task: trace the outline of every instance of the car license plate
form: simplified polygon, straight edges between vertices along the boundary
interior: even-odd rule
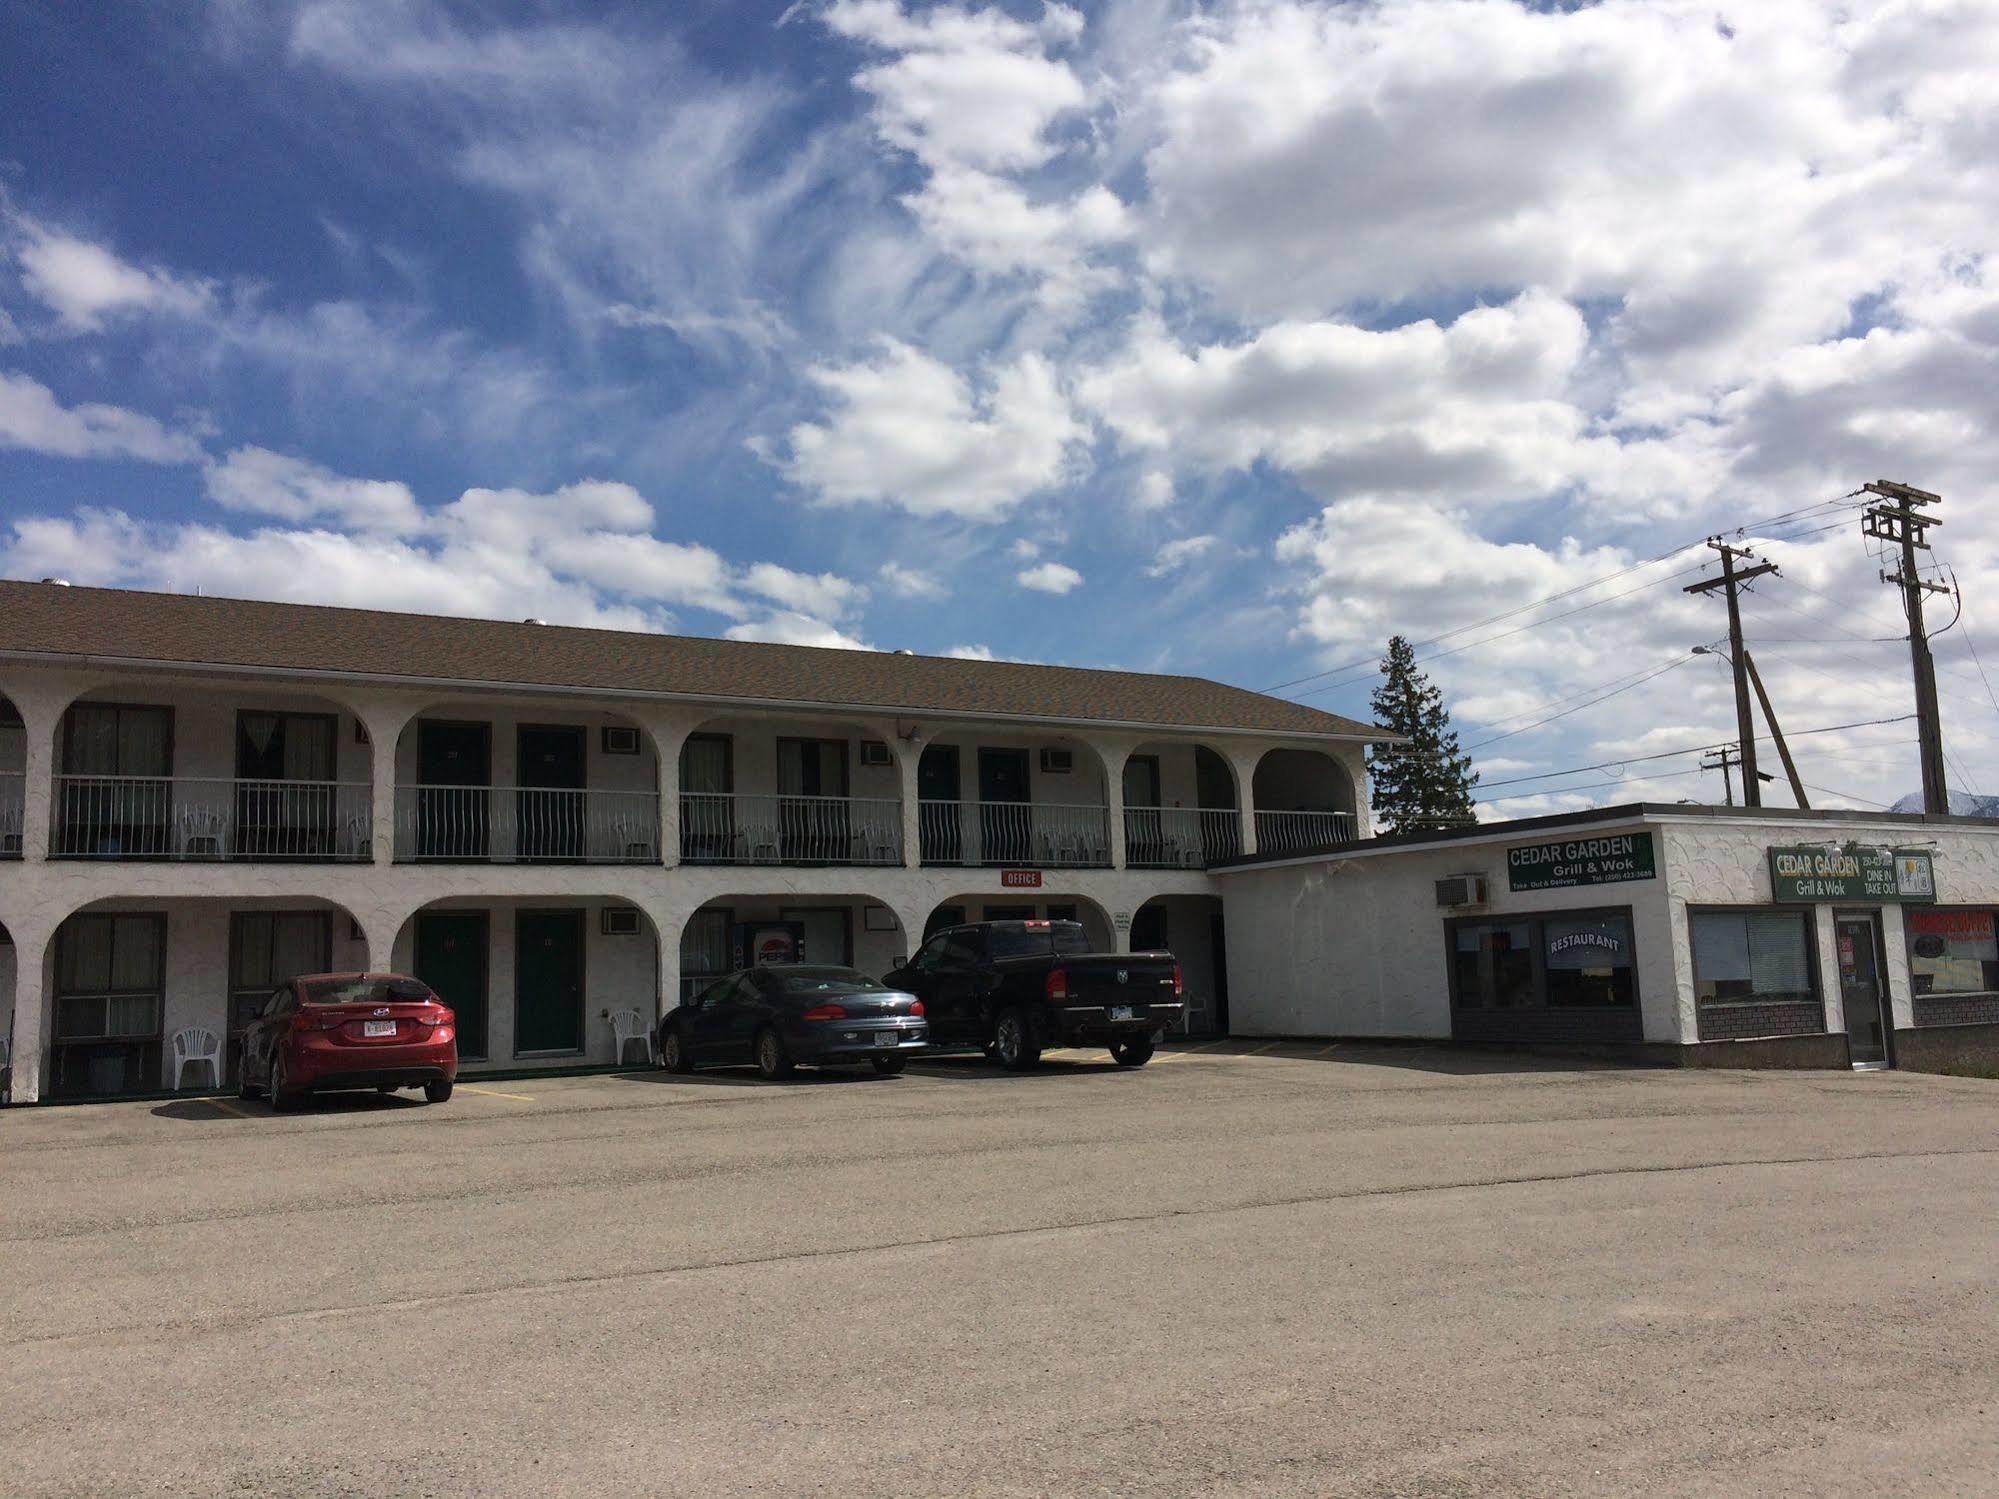
[[[1109,1019],[1113,1021],[1128,1021],[1134,1018],[1133,1006],[1127,1005],[1114,1005],[1109,1008]]]
[[[397,1028],[395,1020],[370,1020],[364,1022],[364,1038],[391,1037],[396,1035]]]
[[[897,1046],[900,1040],[898,1033],[891,1031],[878,1033],[875,1038],[876,1047],[891,1048]]]

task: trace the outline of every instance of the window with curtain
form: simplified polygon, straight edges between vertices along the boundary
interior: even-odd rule
[[[337,719],[329,715],[248,711],[238,715],[237,774],[241,779],[327,782],[335,779],[335,744]]]
[[[164,917],[148,914],[88,914],[69,918],[58,935],[54,1041],[143,1040],[158,1036],[163,985]]]
[[[70,775],[166,777],[171,774],[172,709],[108,703],[74,703],[65,714],[63,740],[63,774]]]
[[[323,910],[237,912],[231,918],[230,981],[227,1030],[232,1043],[259,1013],[273,990],[281,983],[298,976],[324,972],[330,960],[331,914]],[[239,1064],[236,1047],[227,1048],[226,1065],[232,1078]]]
[[[781,795],[840,797],[847,795],[847,747],[845,741],[786,739],[778,742],[778,790]]]
[[[693,794],[727,794],[732,791],[731,740],[724,735],[694,734],[687,739],[682,748],[680,764],[680,785],[682,792]]]
[[[711,977],[731,971],[733,966],[730,936],[730,913],[726,908],[696,910],[683,931],[681,946],[681,965],[683,976]]]
[[[1999,941],[1995,941],[1995,917],[1993,911],[1904,909],[1913,993],[1920,995],[1970,994],[1999,991]]]
[[[1697,1000],[1704,1003],[1775,1003],[1816,1001],[1811,962],[1812,921],[1809,913],[1800,911],[1689,912],[1689,929]]]

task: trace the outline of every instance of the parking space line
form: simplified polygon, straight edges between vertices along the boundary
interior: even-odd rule
[[[1252,1049],[1242,1055],[1255,1056],[1264,1054],[1272,1050],[1281,1043],[1274,1041]]]
[[[457,1085],[458,1090],[482,1095],[525,1102],[536,1101],[531,1096],[480,1087],[475,1085],[461,1083]]]
[[[1322,1058],[1338,1048],[1339,1043],[1330,1043],[1313,1054]]]
[[[240,1118],[247,1119],[251,1117],[249,1113],[231,1102],[218,1098],[211,1097],[202,1100],[225,1113]]]

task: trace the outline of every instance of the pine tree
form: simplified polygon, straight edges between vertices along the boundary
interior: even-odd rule
[[[1408,744],[1371,746],[1368,756],[1374,818],[1381,833],[1406,832],[1464,825],[1474,817],[1471,793],[1479,778],[1468,755],[1462,753],[1439,691],[1416,666],[1413,647],[1400,635],[1391,638],[1381,669],[1384,679],[1372,694],[1371,705],[1375,723],[1407,738]]]

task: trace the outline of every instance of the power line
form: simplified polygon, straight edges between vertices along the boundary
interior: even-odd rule
[[[1480,783],[1484,788],[1521,784],[1558,778],[1562,776],[1677,757],[1688,754],[1703,753],[1722,741],[1710,741],[1674,750],[1644,755],[1622,757],[1605,761],[1501,781]],[[1789,737],[1795,738],[1910,721],[1916,716],[1912,713],[1889,717],[1792,731]],[[1757,736],[1760,741],[1770,741],[1770,736]]]
[[[1613,689],[1535,721],[1486,738],[1465,747],[1467,753],[1549,724],[1630,691],[1686,664],[1694,658],[1690,656],[1679,656],[1662,666],[1648,669],[1633,679],[1617,678],[1597,686]],[[1540,706],[1553,707],[1572,701],[1576,693]],[[1583,692],[1596,692],[1598,688],[1585,688]]]

